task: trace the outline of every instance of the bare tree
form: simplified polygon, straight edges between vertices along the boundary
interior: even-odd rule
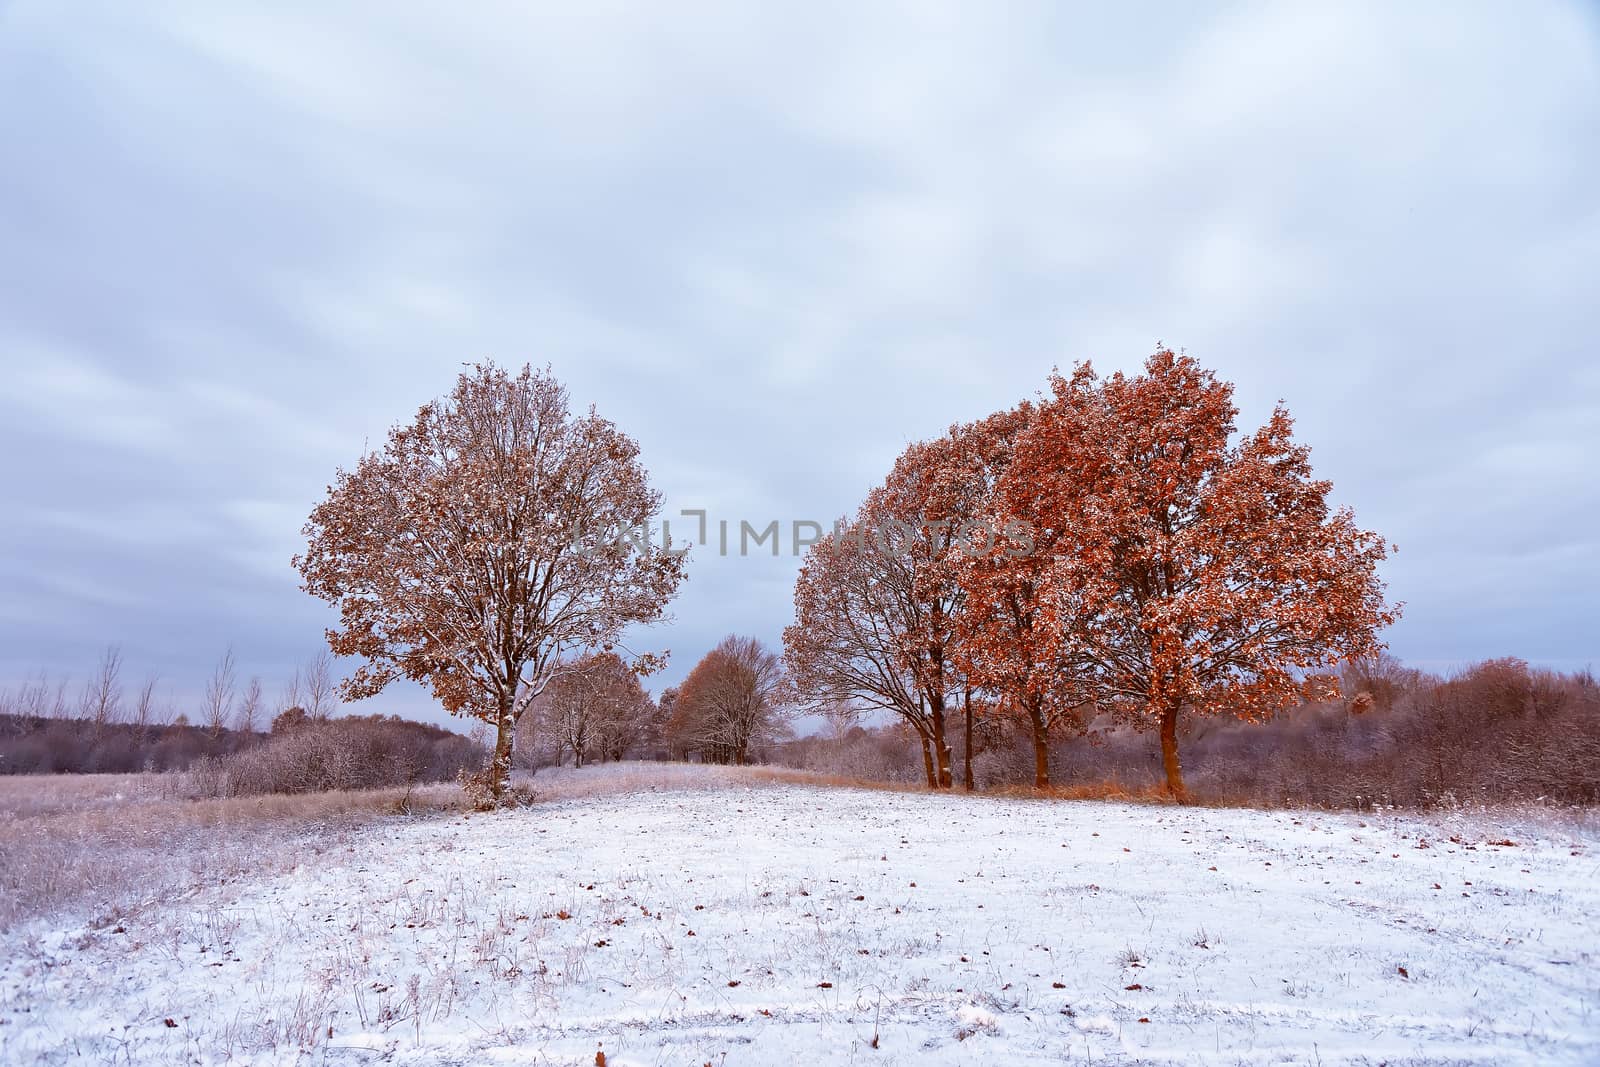
[[[120,679],[122,666],[122,654],[119,646],[112,644],[105,648],[90,679],[85,685],[82,705],[83,717],[93,722],[96,735],[100,734],[108,723],[116,721],[119,716],[123,692]]]
[[[41,671],[36,681],[27,682],[20,688],[16,704],[18,715],[45,718],[49,710],[49,681],[46,673]]]
[[[297,667],[293,674],[281,691],[276,711],[281,713],[291,708],[299,708],[303,709],[301,687],[301,670]]]
[[[571,652],[617,646],[626,627],[659,619],[685,573],[681,556],[634,533],[647,529],[660,504],[632,440],[599,416],[571,417],[566,390],[547,372],[511,374],[489,364],[462,373],[451,396],[423,407],[412,423],[394,428],[382,450],[363,457],[353,472],[342,472],[306,524],[307,548],[295,561],[309,593],[339,606],[341,627],[328,635],[333,652],[366,660],[340,688],[345,699],[369,698],[399,676],[428,683],[447,710],[487,722],[495,731],[494,752],[484,782],[487,804],[499,805],[509,773],[517,721]],[[637,666],[651,670],[660,658],[647,656]]]
[[[1353,704],[1366,693],[1363,707],[1375,707],[1380,710],[1388,710],[1402,694],[1418,686],[1422,680],[1422,672],[1407,667],[1386,651],[1351,661],[1343,667],[1341,680],[1344,697]]]
[[[824,721],[827,739],[837,745],[843,742],[851,729],[859,725],[862,718],[864,709],[854,701],[840,698],[833,698],[824,701],[818,709],[818,713]]]
[[[923,602],[915,596],[916,576],[904,557],[870,547],[871,521],[844,524],[811,547],[795,588],[796,622],[784,631],[786,665],[796,691],[815,707],[834,701],[846,701],[894,713],[912,729],[920,742],[927,785],[939,788],[944,740],[942,722],[933,718],[920,675],[899,651],[898,637],[920,630]]]
[[[58,719],[64,719],[68,717],[68,693],[70,686],[70,678],[64,676],[56,685],[53,701],[49,713],[50,717]]]
[[[323,650],[307,664],[303,675],[305,691],[305,709],[312,718],[326,718],[335,705],[335,694],[336,684],[333,678],[331,656]]]
[[[255,733],[262,703],[262,689],[260,677],[252,676],[248,682],[241,697],[235,719],[236,729],[248,735]]]
[[[158,680],[158,675],[152,674],[147,676],[139,691],[134,710],[134,723],[142,740],[151,722],[154,711],[154,695]]]
[[[677,695],[676,689],[669,687],[663,691],[659,699],[646,698],[648,705],[642,726],[633,742],[633,759],[660,760],[671,757],[666,738],[666,729]]]
[[[532,717],[538,724],[535,734],[554,747],[557,760],[565,752],[572,752],[575,767],[581,767],[587,762],[622,759],[630,747],[646,733],[654,705],[640,684],[636,673],[614,652],[591,653],[571,662],[569,668],[555,676],[534,703]]]
[[[213,736],[218,736],[225,727],[231,711],[235,696],[236,673],[234,655],[230,646],[219,660],[210,679],[206,683],[204,694],[204,711],[206,725]]]

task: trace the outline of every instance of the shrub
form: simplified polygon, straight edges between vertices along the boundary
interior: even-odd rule
[[[354,790],[452,780],[483,765],[485,754],[482,747],[463,737],[438,728],[394,718],[354,717],[330,720],[309,719],[255,746],[221,757],[200,760],[190,769],[189,789],[199,796],[229,796]]]

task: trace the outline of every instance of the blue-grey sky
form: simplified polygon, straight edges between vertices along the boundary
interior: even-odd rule
[[[1401,657],[1433,668],[1501,654],[1572,669],[1600,660],[1600,487],[1592,468],[1600,446],[1600,22],[1590,4],[964,5],[555,5],[79,4],[0,0],[0,499],[0,687],[40,670],[83,677],[106,642],[122,643],[130,681],[156,670],[181,704],[227,644],[270,691],[317,647],[330,612],[301,593],[289,563],[305,516],[335,471],[451,383],[463,360],[550,363],[573,393],[634,435],[668,504],[738,521],[829,519],[852,508],[905,444],[1035,394],[1054,364],[1133,369],[1159,340],[1184,348],[1234,382],[1247,426],[1284,398],[1338,499],[1401,547],[1384,573],[1407,612],[1390,641]],[[794,557],[720,558],[701,549],[669,624],[635,642],[673,651],[672,681],[727,631],[777,639],[789,616]],[[432,715],[418,690],[395,690],[369,709]]]

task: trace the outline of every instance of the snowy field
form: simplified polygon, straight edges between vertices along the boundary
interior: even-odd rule
[[[1600,845],[1593,824],[1555,815],[1414,817],[1218,810],[832,789],[678,771],[650,788],[642,774],[506,814],[384,819],[348,834],[292,871],[201,887],[104,924],[38,920],[0,939],[0,1063],[597,1064],[754,1064],[1219,1063],[1223,1064],[1600,1063]]]

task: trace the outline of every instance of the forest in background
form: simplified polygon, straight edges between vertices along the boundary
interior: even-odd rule
[[[1302,703],[1261,724],[1220,717],[1191,722],[1183,732],[1194,800],[1201,803],[1268,807],[1413,808],[1506,802],[1600,804],[1600,686],[1589,672],[1561,673],[1536,669],[1515,658],[1491,660],[1440,678],[1383,657],[1351,666],[1341,680],[1348,698]],[[274,729],[264,732],[169,723],[144,726],[0,713],[0,774],[182,772],[182,791],[195,796],[317,792],[451,781],[482,767],[489,753],[484,743],[431,725],[385,716],[318,717],[279,713]],[[602,657],[555,689],[523,718],[517,765],[537,783],[540,769],[621,761],[737,762],[706,711],[687,713],[675,688],[653,700],[616,661]],[[857,709],[837,708],[815,733],[797,736],[783,717],[760,721],[743,763],[763,763],[822,773],[844,782],[909,788],[923,783],[919,738],[902,723],[873,722]],[[1052,796],[1160,798],[1163,794],[1159,746],[1149,733],[1108,722],[1051,743]],[[958,783],[980,791],[1032,791],[1035,753],[1027,723],[989,716],[974,720],[970,751],[960,730],[952,752]],[[714,691],[717,658],[696,683]]]

